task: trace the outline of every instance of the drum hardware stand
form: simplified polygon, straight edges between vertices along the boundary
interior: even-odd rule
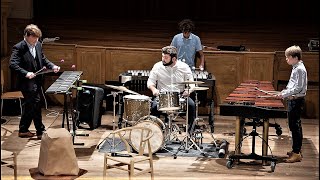
[[[170,112],[169,116],[168,127],[168,133],[167,131],[165,142],[167,142],[171,144],[172,143],[174,142],[171,140],[173,139],[175,139],[179,142],[181,143],[177,135],[178,132],[179,134],[179,129],[180,129],[177,124],[173,124],[172,122],[177,116],[174,117],[174,112],[172,112],[174,111]],[[173,138],[171,139],[171,136],[173,136]]]
[[[102,141],[98,144],[97,149],[99,149],[101,144],[106,141],[109,142],[107,143],[111,146],[110,153],[111,151],[111,156],[116,156],[116,152],[119,150],[114,148],[116,147],[122,142],[120,141],[116,143],[115,142],[115,135],[113,132],[112,136],[112,141],[111,143],[106,139],[111,139],[111,138],[109,138],[110,134]],[[112,95],[113,97],[113,119],[112,121],[113,131],[117,130],[116,129],[115,121],[116,115],[116,106],[117,102],[116,101],[116,97],[119,93],[123,93],[121,92],[116,92],[112,91],[111,94],[110,94],[106,96]]]
[[[189,115],[189,111],[188,113],[189,107],[188,108],[189,104],[189,101],[187,96],[187,104],[186,102],[187,106],[186,119],[186,134],[183,140],[182,139],[182,143],[178,149],[175,155],[181,150],[183,149],[181,149],[184,145],[184,150],[187,154],[191,148],[193,148],[194,145],[196,149],[196,150],[200,151],[203,156],[207,156],[206,155],[195,142],[191,137],[188,131]],[[189,95],[189,93],[190,87],[188,83],[187,85],[187,90]],[[191,143],[191,145],[189,145],[189,140]]]

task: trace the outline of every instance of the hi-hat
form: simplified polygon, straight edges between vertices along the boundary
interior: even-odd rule
[[[194,87],[190,89],[196,91],[204,90],[208,90],[210,88],[208,87]]]
[[[186,81],[177,83],[175,84],[202,84],[205,82],[199,81]]]
[[[130,90],[123,86],[121,86],[107,85],[105,84],[106,87],[108,87],[121,91],[126,92],[132,94],[140,95],[140,94],[134,91]]]

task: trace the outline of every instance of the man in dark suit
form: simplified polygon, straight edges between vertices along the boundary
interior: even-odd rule
[[[34,125],[36,129],[36,134],[38,139],[41,139],[42,135],[45,130],[45,126],[42,122],[41,107],[40,99],[42,91],[43,75],[38,75],[34,72],[36,72],[43,68],[52,69],[56,74],[60,69],[60,67],[55,65],[47,59],[43,53],[41,44],[38,40],[42,35],[41,30],[35,24],[27,25],[24,31],[24,39],[15,45],[13,47],[11,56],[9,66],[13,72],[17,73],[17,84],[22,93],[24,97],[23,109],[21,118],[19,126],[19,132],[18,136],[22,138],[29,138],[34,136],[35,134],[29,131],[32,120],[34,121]]]

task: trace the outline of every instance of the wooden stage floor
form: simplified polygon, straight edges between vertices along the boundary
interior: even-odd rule
[[[310,179],[319,179],[319,119],[302,119],[304,136],[303,145],[303,158],[302,162],[291,164],[287,164],[282,162],[278,162],[275,168],[275,172],[270,172],[270,166],[262,166],[261,163],[253,160],[241,160],[243,163],[236,165],[230,170],[226,166],[227,158],[187,157],[182,157],[178,156],[178,158],[160,156],[156,154],[154,156],[154,171],[156,180],[173,179],[253,179],[301,179],[305,180]],[[112,128],[113,113],[108,111],[102,116],[101,126],[93,130],[77,129],[78,134],[89,133],[88,137],[77,136],[74,143],[84,143],[84,146],[74,145],[79,167],[87,172],[76,179],[102,179],[103,163],[103,153],[98,152],[97,145],[108,135]],[[14,132],[5,142],[1,142],[2,144],[1,148],[7,150],[14,150],[18,152],[18,179],[32,179],[28,170],[38,166],[39,155],[41,140],[20,138],[18,136],[19,117],[15,116],[5,116],[6,121],[3,125]],[[281,136],[277,136],[274,128],[270,128],[269,144],[273,153],[277,158],[282,159],[286,157],[286,152],[291,149],[291,139],[286,119],[275,119],[281,126],[283,132]],[[229,151],[234,151],[234,147],[235,117],[228,117],[215,115],[215,130],[214,135],[215,139],[219,140],[226,139],[229,143]],[[50,107],[43,110],[43,121],[47,129],[50,128],[61,128],[62,118],[62,107]],[[108,179],[127,179],[127,175],[125,172],[116,170],[109,170]],[[13,179],[13,169],[6,167],[1,167],[1,180]],[[243,143],[242,152],[247,153],[251,153],[251,139],[249,136]],[[256,144],[256,153],[261,155],[261,140],[257,137]],[[206,131],[203,141],[209,143],[214,141]],[[150,179],[150,175],[144,175],[138,178],[145,179]],[[31,125],[30,131],[35,132],[35,127]],[[258,131],[261,135],[262,127],[258,127]],[[250,127],[246,127],[248,132],[251,131]],[[272,118],[269,122],[275,122]]]

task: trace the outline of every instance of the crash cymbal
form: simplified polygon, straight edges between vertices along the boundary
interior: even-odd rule
[[[202,84],[205,82],[199,81],[186,81],[177,83],[175,84]]]
[[[193,91],[207,90],[210,88],[208,87],[195,87],[191,88]]]
[[[140,94],[134,91],[130,90],[123,86],[119,86],[109,85],[105,85],[105,86],[121,91],[126,92],[132,94],[140,95]]]

